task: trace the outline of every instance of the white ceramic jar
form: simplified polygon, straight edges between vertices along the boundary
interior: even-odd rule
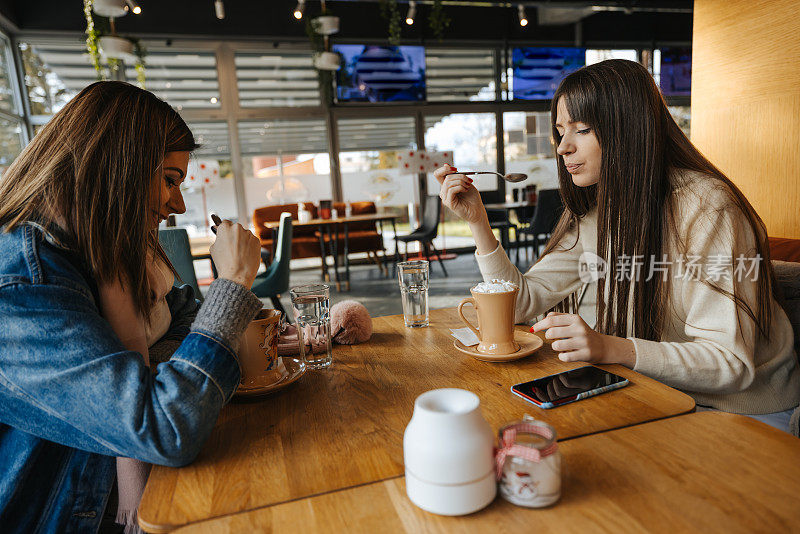
[[[404,457],[407,495],[414,504],[427,511],[442,515],[464,515],[480,510],[492,502],[497,492],[494,458],[494,440],[492,430],[480,413],[480,400],[474,393],[459,389],[436,389],[422,394],[416,400],[413,415],[404,433]]]

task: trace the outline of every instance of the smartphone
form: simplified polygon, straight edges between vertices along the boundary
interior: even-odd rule
[[[593,366],[585,366],[512,386],[512,393],[542,408],[551,408],[593,396],[626,386],[629,382],[627,379],[604,370]]]

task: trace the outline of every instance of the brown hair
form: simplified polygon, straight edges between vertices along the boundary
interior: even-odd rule
[[[560,144],[561,137],[555,127],[558,101],[563,97],[571,119],[585,123],[593,129],[603,150],[599,183],[588,187],[579,187],[574,184],[560,156],[556,155],[561,195],[566,208],[543,254],[553,251],[569,230],[578,226],[580,219],[596,206],[598,211],[597,255],[607,260],[610,268],[616,266],[620,257],[644,256],[643,272],[648,273],[653,259],[663,259],[665,237],[671,232],[681,246],[687,237],[679,235],[674,214],[672,173],[682,170],[695,171],[710,176],[743,216],[755,236],[756,252],[763,258],[759,268],[756,313],[738,294],[736,283],[732,292],[705,281],[715,290],[733,299],[739,309],[753,320],[762,336],[768,337],[772,317],[770,298],[774,284],[764,224],[739,189],[694,147],[670,115],[663,98],[651,75],[640,63],[624,60],[607,60],[581,69],[567,76],[554,94],[551,105],[552,135],[556,145]],[[669,278],[663,281],[659,275],[646,280],[641,275],[637,281],[612,279],[610,284],[597,283],[597,330],[603,333],[622,337],[631,336],[660,341],[669,301]],[[628,332],[628,306],[632,291],[632,332]]]
[[[166,103],[151,93],[124,82],[106,81],[88,85],[45,125],[7,170],[0,182],[0,223],[8,232],[26,220],[42,220],[62,226],[73,246],[98,282],[110,282],[116,279],[130,286],[135,306],[146,318],[152,306],[146,268],[148,255],[162,259],[171,266],[158,242],[157,231],[151,228],[151,211],[155,201],[156,181],[162,179],[164,157],[167,152],[194,150],[197,146],[190,130],[181,117]]]

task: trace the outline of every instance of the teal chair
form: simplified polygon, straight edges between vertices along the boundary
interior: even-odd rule
[[[280,294],[286,293],[289,288],[290,266],[292,242],[292,219],[291,214],[284,212],[281,216],[275,255],[273,260],[265,272],[257,276],[252,287],[253,293],[260,298],[270,298],[275,309],[280,311],[286,318],[286,312],[279,300]]]
[[[167,228],[158,231],[159,241],[167,256],[178,274],[180,281],[176,279],[175,285],[180,285],[187,284],[191,286],[195,294],[195,298],[202,301],[203,297],[200,291],[196,276],[194,269],[193,260],[187,231],[183,228]]]

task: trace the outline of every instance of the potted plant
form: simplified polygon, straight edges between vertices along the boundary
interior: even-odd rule
[[[116,72],[120,69],[123,62],[127,61],[135,65],[139,85],[144,89],[145,83],[145,61],[146,51],[137,38],[116,35],[114,24],[114,18],[128,13],[124,8],[125,3],[118,0],[84,0],[84,14],[87,22],[86,33],[86,47],[92,64],[96,71],[98,80],[105,80],[113,77]],[[99,18],[96,24],[95,15]]]
[[[431,10],[428,20],[430,29],[436,39],[441,42],[443,38],[444,32],[449,26],[451,22],[450,18],[443,10],[442,0],[433,0],[433,4]]]
[[[335,71],[340,68],[341,60],[339,54],[332,52],[322,51],[314,54],[313,59],[314,66],[319,70]]]
[[[390,45],[397,46],[400,44],[401,36],[401,16],[397,0],[380,0],[380,14],[388,23],[388,41]]]
[[[323,105],[330,106],[333,102],[333,71],[339,70],[341,63],[340,55],[329,50],[328,36],[339,30],[339,18],[332,15],[326,10],[323,2],[323,8],[319,16],[306,22],[306,31],[313,53],[313,64],[317,71],[320,90],[322,95]]]
[[[98,46],[101,56],[108,58],[114,58],[126,60],[135,61],[134,44],[131,40],[114,35],[101,35],[98,40]]]
[[[322,15],[312,20],[312,26],[315,32],[321,35],[331,35],[339,32],[340,22],[339,17],[330,15]]]

